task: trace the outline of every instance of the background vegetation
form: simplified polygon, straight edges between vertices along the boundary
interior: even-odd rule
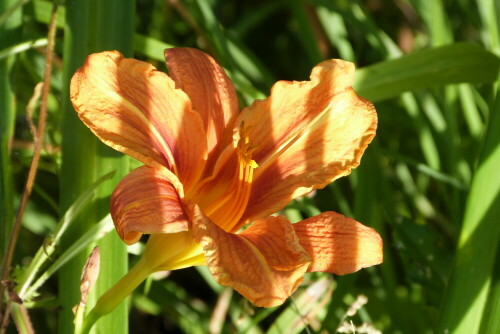
[[[163,49],[172,46],[192,46],[210,53],[225,67],[237,87],[242,106],[267,95],[271,85],[279,79],[306,80],[313,65],[327,58],[341,58],[357,63],[355,88],[360,95],[374,101],[379,115],[379,130],[356,172],[307,197],[295,201],[283,212],[294,221],[328,210],[339,211],[377,229],[385,242],[385,264],[343,277],[311,273],[296,294],[284,306],[268,309],[256,308],[236,293],[215,283],[206,268],[192,268],[154,276],[134,292],[130,302],[97,323],[98,333],[203,333],[212,332],[235,333],[500,333],[500,255],[500,97],[498,87],[500,44],[500,2],[493,0],[286,0],[269,1],[175,0],[68,0],[57,5],[45,0],[0,0],[0,253],[4,278],[18,284],[4,284],[2,312],[8,310],[12,317],[3,319],[2,330],[12,332],[71,333],[73,324],[72,307],[78,303],[80,271],[97,238],[101,255],[101,274],[89,304],[127,271],[127,258],[133,264],[141,247],[126,249],[110,226],[108,198],[118,180],[137,164],[102,146],[76,117],[68,100],[68,80],[90,52],[117,49],[126,55],[145,60],[164,70]],[[52,46],[48,23],[55,22],[54,58],[46,57]],[[34,88],[47,77],[46,60],[52,65],[50,86]],[[38,161],[36,178],[27,202],[33,172],[29,172],[33,160]],[[25,202],[22,226],[14,223]],[[39,161],[36,148],[44,138]],[[10,266],[10,249],[15,251]]]

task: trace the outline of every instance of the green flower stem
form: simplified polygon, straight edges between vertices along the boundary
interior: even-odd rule
[[[98,319],[114,310],[127,296],[131,294],[133,290],[141,284],[153,271],[150,264],[143,256],[136,265],[121,279],[117,283],[98,299],[94,307],[84,318],[81,326],[77,323],[75,327],[75,334],[84,334],[89,332]]]
[[[75,334],[81,334],[88,333],[98,319],[111,312],[121,304],[129,294],[151,274],[157,271],[164,270],[175,270],[192,266],[201,265],[205,265],[205,260],[201,245],[197,243],[194,239],[191,231],[168,234],[154,234],[150,236],[143,255],[137,264],[122,278],[102,295],[97,301],[93,309],[81,321],[79,317],[81,311],[77,309],[77,315],[75,318]]]

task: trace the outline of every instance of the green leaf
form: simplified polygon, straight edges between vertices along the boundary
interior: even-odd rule
[[[480,330],[481,319],[484,313],[490,314],[491,310],[486,309],[487,301],[492,283],[495,263],[498,263],[497,253],[500,240],[500,225],[497,220],[500,215],[500,180],[497,167],[500,166],[500,91],[498,91],[495,104],[491,108],[490,117],[477,168],[475,172],[466,205],[463,223],[453,270],[445,297],[440,321],[437,333],[445,332],[463,334],[487,333]],[[490,327],[498,326],[498,314],[495,314],[496,320]]]
[[[104,175],[94,182],[87,190],[82,193],[68,209],[59,222],[55,230],[45,241],[38,251],[16,287],[16,291],[22,300],[23,299],[28,298],[25,293],[38,273],[39,270],[52,255],[56,249],[64,232],[70,227],[72,223],[76,221],[77,217],[90,202],[95,199],[96,189],[105,181],[109,179],[113,176],[114,172],[111,172]]]
[[[149,37],[138,34],[135,34],[134,37],[133,44],[135,52],[143,54],[152,59],[164,62],[164,49],[169,48],[175,47],[174,46]]]
[[[53,262],[49,268],[47,268],[34,284],[26,291],[25,298],[29,298],[32,297],[39,287],[58,270],[89,246],[93,243],[101,239],[114,229],[114,225],[110,215],[109,214],[101,220],[98,224],[96,224],[77,240],[73,244],[72,246],[68,248]]]
[[[133,48],[132,44],[134,31],[135,0],[87,1],[70,0],[66,2],[65,20],[64,83],[62,106],[63,111],[62,130],[62,163],[60,179],[61,203],[62,210],[67,209],[74,199],[75,195],[85,189],[102,173],[116,170],[113,180],[98,190],[98,199],[91,208],[83,213],[76,223],[69,229],[61,241],[61,249],[72,248],[78,238],[94,228],[95,224],[109,212],[109,197],[118,181],[129,171],[128,158],[104,145],[89,131],[78,117],[69,100],[69,82],[74,73],[83,63],[89,54],[106,50],[118,50],[127,57],[132,56]],[[92,291],[87,303],[90,307],[94,301],[121,278],[127,272],[128,258],[125,245],[116,234],[108,234],[98,242],[101,256],[101,273],[95,287]],[[59,285],[61,306],[59,316],[59,332],[68,333],[74,331],[72,307],[80,300],[80,275],[91,249],[83,249],[59,271]],[[122,303],[111,314],[96,324],[96,331],[103,332],[128,333],[128,311],[126,303]],[[44,4],[40,0],[36,5]]]
[[[492,278],[492,282],[489,295],[484,314],[482,320],[481,326],[480,333],[500,333],[500,320],[497,318],[500,313],[500,261],[497,260],[500,258],[500,248],[499,248],[496,255],[497,262],[496,260],[495,269]]]
[[[11,76],[14,64],[13,57],[0,58],[0,259],[3,259],[6,251],[14,221],[14,187],[11,158],[11,143],[13,139],[16,111],[16,107],[14,91],[11,80]],[[5,22],[0,28],[0,50],[19,42],[21,35],[21,30],[22,14],[20,8],[5,16]],[[0,13],[4,12],[15,3],[13,0],[0,0]]]
[[[412,91],[454,83],[466,82],[473,83],[490,83],[495,81],[498,76],[500,64],[500,59],[490,52],[478,46],[464,43],[458,43],[445,46],[417,52],[395,59],[386,61],[357,70],[353,86],[358,94],[374,102],[380,101],[399,96],[403,92]]]
[[[0,16],[0,27],[10,18],[17,15],[16,12],[20,7],[29,1],[30,0],[18,0],[15,2],[9,1],[5,3],[7,4],[11,4],[11,6],[4,11],[3,5],[2,8],[2,13]]]
[[[24,42],[18,44],[2,50],[0,52],[0,59],[1,59],[20,53],[30,49],[46,46],[48,42],[46,38],[39,38],[41,39],[32,40]]]

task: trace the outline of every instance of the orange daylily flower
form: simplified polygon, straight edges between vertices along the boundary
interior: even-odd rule
[[[148,272],[206,264],[217,281],[222,285],[231,286],[256,305],[267,307],[279,305],[297,289],[305,272],[320,271],[342,275],[382,262],[382,242],[378,233],[354,220],[333,212],[326,212],[293,225],[283,216],[270,216],[286,206],[293,199],[324,187],[336,179],[346,175],[359,164],[362,154],[375,135],[377,116],[372,104],[356,95],[351,87],[354,71],[353,64],[339,60],[324,61],[312,69],[310,81],[298,82],[279,81],[274,85],[268,98],[254,103],[240,111],[234,87],[222,68],[207,54],[191,48],[174,48],[165,50],[168,75],[141,61],[125,58],[115,51],[92,54],[71,80],[71,99],[80,118],[105,144],[142,162],[144,166],[135,169],[118,184],[111,198],[111,212],[118,234],[128,245],[137,242],[143,234],[150,234],[143,259]]]

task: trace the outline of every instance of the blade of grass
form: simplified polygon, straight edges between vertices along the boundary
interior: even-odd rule
[[[243,312],[238,313],[237,315],[235,311],[233,316],[232,314],[233,321],[236,325],[239,333],[244,334],[259,334],[263,332],[258,325],[274,313],[277,313],[277,307],[272,308],[264,308],[260,309],[253,315],[249,315]],[[243,321],[239,321],[241,318]],[[241,311],[239,308],[238,311]]]
[[[62,156],[62,161],[60,178],[61,212],[66,212],[77,196],[90,186],[94,178],[94,166],[95,158],[94,153],[96,142],[92,135],[79,120],[69,101],[69,81],[74,72],[83,62],[88,52],[89,37],[88,24],[89,14],[88,3],[84,1],[66,1],[66,22],[64,37],[64,88],[62,92],[62,142],[61,146]],[[87,256],[90,252],[90,248],[76,256],[59,271],[59,301],[60,305],[59,318],[59,333],[73,333],[73,314],[71,310],[80,300],[80,290],[79,283],[82,268]],[[87,210],[82,215],[71,227],[61,241],[61,249],[68,249],[78,237],[86,232],[93,224],[91,213]]]
[[[500,54],[500,6],[496,0],[477,0],[477,4],[482,21],[482,31],[481,31],[484,43],[486,45],[493,51],[497,54]]]
[[[0,60],[15,54],[23,52],[29,49],[35,48],[42,47],[47,45],[48,41],[46,38],[40,38],[40,39],[23,42],[13,46],[7,48],[0,51]]]
[[[500,320],[497,318],[500,313],[500,261],[498,261],[500,258],[500,246],[497,251],[496,258],[497,260],[495,266],[494,272],[492,278],[492,282],[491,287],[489,293],[488,301],[485,308],[479,333],[500,333]]]
[[[220,23],[211,7],[209,2],[198,0],[191,0],[188,8],[192,15],[193,21],[199,22],[199,26],[195,26],[197,30],[203,31],[203,35],[208,41],[221,65],[232,74],[231,78],[238,77],[248,78],[255,82],[268,86],[274,82],[274,81],[268,70],[253,56],[251,51],[245,48],[237,41],[233,35],[228,34]]]
[[[464,43],[458,43],[450,45],[417,52],[396,59],[387,61],[359,69],[356,73],[354,88],[360,95],[374,102],[381,101],[398,96],[405,91],[414,91],[426,88],[461,82],[478,83],[487,83],[494,82],[497,78],[500,65],[500,59],[490,52],[478,46]]]
[[[17,281],[16,292],[22,300],[28,298],[25,294],[26,291],[30,286],[32,282],[37,275],[39,270],[52,255],[59,243],[61,237],[69,226],[73,223],[81,212],[89,203],[95,199],[95,191],[97,187],[112,176],[112,173],[109,173],[100,178],[83,193],[79,196],[66,212],[59,222],[52,235],[48,236],[42,245],[19,281]]]
[[[95,150],[96,141],[92,134],[88,131],[78,118],[69,101],[69,82],[73,73],[83,62],[89,52],[88,47],[90,43],[89,28],[90,10],[88,1],[66,1],[65,47],[64,52],[64,82],[62,94],[62,140],[61,146],[62,156],[62,163],[60,177],[61,212],[66,212],[77,196],[91,185],[94,178]],[[60,309],[58,318],[59,322],[59,333],[73,333],[73,318],[72,307],[76,305],[80,299],[79,282],[82,268],[90,251],[89,247],[76,256],[58,272],[59,288],[59,297]],[[61,249],[68,249],[80,235],[84,234],[93,224],[93,216],[87,209],[68,230],[67,234],[61,240]]]
[[[13,57],[8,57],[0,60],[0,167],[0,245],[0,259],[2,259],[2,268],[4,262],[3,260],[6,250],[14,219],[13,204],[13,182],[10,150],[14,127],[15,111],[14,95],[10,79],[13,62]],[[18,42],[20,38],[21,12],[22,11],[18,10],[11,14],[4,25],[0,27],[0,49],[4,49]],[[10,0],[0,0],[0,12],[3,12],[12,5],[16,1]]]
[[[294,0],[292,1],[287,1],[287,3],[294,19],[294,27],[298,37],[302,44],[305,52],[309,59],[310,66],[314,66],[323,60],[323,57],[319,48],[316,36],[310,19],[307,14],[306,2],[299,0]]]
[[[356,56],[352,46],[348,38],[348,34],[344,19],[343,19],[342,15],[327,8],[322,6],[317,6],[317,14],[320,22],[331,45],[338,50],[340,57],[345,60],[352,61],[356,61]]]
[[[387,186],[388,182],[381,178],[385,174],[380,161],[376,158],[380,156],[378,144],[376,142],[371,144],[370,148],[365,152],[362,163],[355,172],[358,176],[358,180],[355,191],[354,214],[354,218],[365,224],[370,226],[379,232],[384,242],[384,263],[375,269],[383,279],[385,287],[387,304],[390,309],[390,314],[394,317],[393,322],[404,332],[410,332],[413,327],[412,322],[419,323],[417,316],[410,317],[411,312],[407,312],[404,307],[404,302],[396,295],[397,285],[395,272],[399,269],[392,253],[389,249],[387,243],[390,238],[383,227],[384,222],[381,211],[376,209],[380,207],[387,207],[392,209],[392,206],[387,206],[383,203],[383,199],[390,198],[389,194],[391,190]],[[388,212],[387,215],[394,217],[393,212]],[[355,280],[357,275],[353,275]]]
[[[500,321],[498,317],[500,310],[500,247],[497,247],[496,262],[492,278],[492,282],[487,303],[483,315],[480,331],[482,333],[495,333],[500,332]],[[489,0],[487,1],[478,1],[478,6],[486,29],[485,42],[490,45],[490,47],[498,56],[500,53],[500,5],[497,1]],[[500,95],[500,90],[497,91],[497,103]],[[497,107],[496,111],[499,112],[500,107]],[[498,80],[495,85],[498,89]]]
[[[348,8],[347,17],[352,16],[352,18],[360,27],[367,36],[366,37],[368,41],[374,49],[382,53],[388,58],[395,58],[400,57],[403,53],[398,46],[384,30],[377,26],[375,22],[368,14],[369,12],[362,7],[359,2],[355,2],[346,0],[340,1],[344,10]]]
[[[0,270],[1,273],[8,273],[10,268],[8,255],[9,251],[8,246],[14,225],[14,189],[11,158],[11,146],[14,130],[14,121],[16,113],[14,92],[10,80],[14,62],[14,58],[12,56],[0,60],[0,120],[0,167],[0,259],[2,259]],[[8,15],[1,16],[5,19],[5,24],[0,27],[0,50],[19,42],[21,23],[21,10],[17,9]],[[3,288],[0,288],[0,316],[0,331],[4,331],[4,326],[7,322],[9,309],[3,305]],[[14,4],[14,0],[0,0],[0,12],[4,12]]]
[[[359,4],[346,1],[341,1],[341,5],[337,8],[331,3],[323,4],[332,10],[339,10],[352,25],[359,28],[361,33],[366,36],[367,41],[371,47],[385,57],[390,59],[401,57],[403,53],[398,46],[382,29],[378,27],[374,20],[370,17],[369,12],[365,11]],[[428,165],[435,169],[439,170],[441,165],[437,142],[434,137],[430,127],[423,115],[417,99],[412,93],[402,93],[401,99],[406,110],[411,119],[415,124],[416,135],[418,136],[422,152]]]
[[[158,281],[153,283],[148,298],[152,302],[160,306],[169,323],[174,324],[179,328],[181,333],[187,333],[200,334],[207,333],[210,310],[208,306],[203,302],[194,298],[181,286],[172,280],[168,279]]]
[[[209,39],[211,44],[224,67],[232,71],[234,70],[234,63],[232,58],[230,57],[228,49],[228,43],[224,29],[217,19],[211,7],[209,2],[201,0],[193,0],[194,6],[192,8],[196,8],[202,21],[201,22],[204,31]]]
[[[451,42],[452,38],[451,33],[447,25],[450,19],[444,20],[442,19],[446,16],[443,3],[439,0],[432,1],[418,0],[410,0],[414,5],[422,16],[423,19],[430,34],[431,41],[434,46],[438,46],[446,44]]]
[[[16,1],[5,1],[3,2],[9,6],[9,7],[2,5],[0,13],[1,12],[2,13],[0,16],[0,27],[10,18],[11,18],[16,11],[22,6],[30,0],[18,0]]]
[[[462,107],[465,120],[469,130],[471,136],[477,141],[479,141],[483,132],[484,127],[484,123],[481,117],[481,115],[475,100],[474,99],[474,94],[471,88],[466,84],[460,84],[458,88],[460,95],[460,100]]]
[[[72,246],[66,249],[50,266],[26,291],[25,296],[28,299],[32,297],[36,292],[53,274],[77,255],[96,241],[107,236],[114,228],[113,222],[110,215],[108,213],[99,223],[92,226],[87,232],[74,242]]]
[[[69,229],[62,243],[64,249],[71,247],[76,239],[94,226],[95,222],[109,212],[109,197],[116,183],[128,170],[128,161],[121,155],[101,144],[78,118],[70,104],[68,97],[69,80],[77,68],[82,65],[87,55],[94,52],[113,49],[119,50],[126,56],[131,56],[132,49],[134,1],[94,1],[66,1],[65,54],[65,77],[63,129],[61,184],[61,207],[64,212],[74,200],[76,195],[88,187],[97,177],[97,172],[104,173],[114,170],[118,171],[113,180],[99,191],[98,199],[93,208],[83,215],[79,222]],[[125,246],[115,234],[110,234],[99,242],[101,253],[101,275],[87,302],[91,305],[96,296],[101,294],[122,277],[127,272],[127,254]],[[66,333],[73,332],[73,315],[70,309],[80,301],[80,292],[79,285],[81,271],[91,248],[85,249],[59,271],[59,284],[62,309],[59,319],[59,331]],[[111,314],[96,325],[99,332],[128,333],[128,316],[126,304],[122,303]]]
[[[257,10],[253,11],[249,11],[248,14],[244,15],[241,20],[237,22],[232,26],[231,30],[241,39],[250,34],[252,29],[266,23],[264,22],[272,15],[281,9],[286,4],[282,2],[269,2],[267,3],[263,3],[259,6]]]
[[[152,59],[164,62],[164,50],[167,48],[171,48],[175,46],[163,42],[156,39],[145,36],[139,34],[135,34],[133,42],[135,52],[142,54]]]
[[[500,225],[497,220],[500,215],[500,178],[498,178],[498,167],[500,163],[500,94],[497,94],[496,102],[492,107],[478,165],[474,174],[470,192],[467,201],[462,229],[457,250],[454,267],[442,307],[443,307],[437,332],[465,333],[469,334],[480,333],[481,319],[484,313],[490,287],[492,283],[493,272],[500,236]]]
[[[473,88],[469,85],[453,86],[449,85],[444,88],[442,96],[442,113],[438,108],[434,108],[436,114],[442,115],[445,121],[445,125],[442,129],[436,136],[436,140],[440,146],[447,148],[440,151],[443,163],[443,170],[456,177],[463,179],[467,178],[460,166],[471,166],[461,147],[463,147],[462,142],[466,139],[461,136],[458,115],[459,100],[464,96],[471,96]],[[416,5],[418,12],[425,22],[430,35],[430,41],[432,46],[440,46],[454,42],[453,30],[449,22],[451,21],[449,13],[444,10],[445,5],[442,0],[438,0],[431,2],[427,2],[419,0],[412,0]],[[449,199],[450,215],[451,221],[456,222],[457,226],[462,219],[463,207],[463,200],[461,194],[454,189],[446,189],[445,191]]]
[[[388,157],[397,161],[401,161],[413,167],[420,172],[442,183],[446,183],[457,189],[464,190],[466,189],[466,185],[456,178],[452,176],[439,171],[435,170],[428,166],[417,161],[412,158],[405,155],[399,154],[389,150],[381,150],[383,154]]]

